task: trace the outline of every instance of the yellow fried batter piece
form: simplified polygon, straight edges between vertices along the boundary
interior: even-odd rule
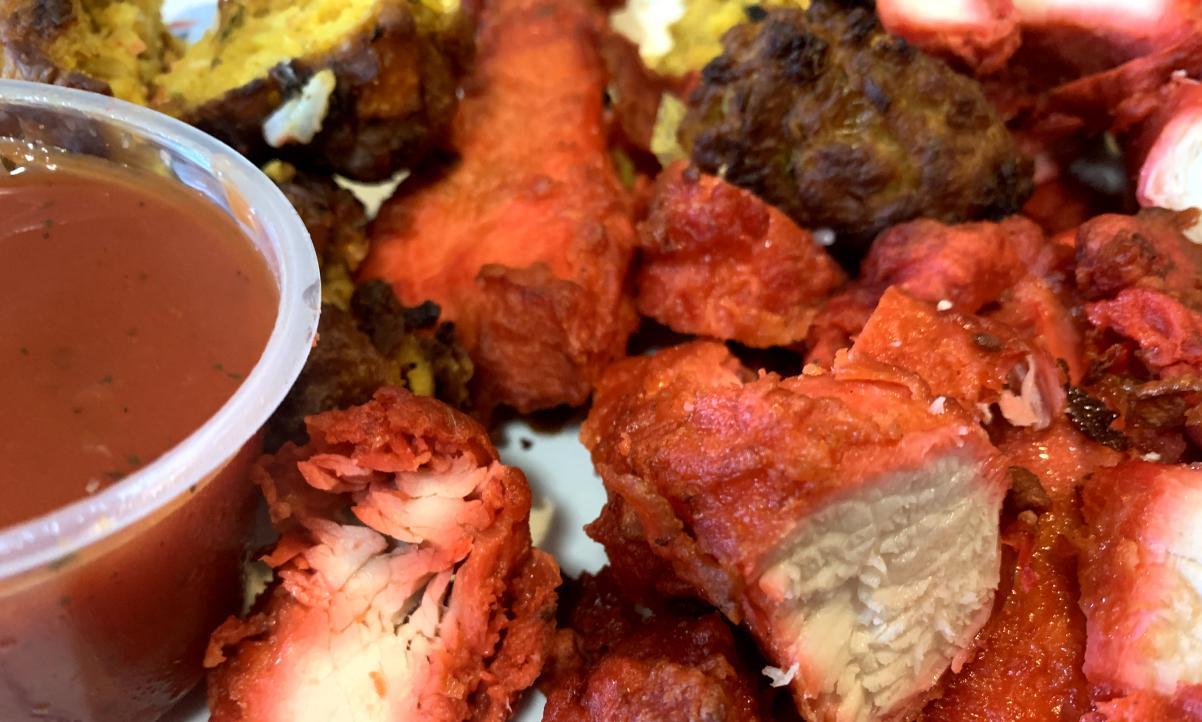
[[[144,104],[148,101],[148,89],[155,78],[179,52],[177,41],[167,32],[160,15],[160,0],[0,0],[0,46],[3,52],[0,73],[3,77],[64,85],[109,94],[128,101]]]
[[[454,111],[457,76],[471,54],[470,28],[454,3],[443,0],[228,0],[221,5],[217,25],[181,56],[157,82],[155,106],[207,130],[255,160],[280,157],[363,181],[379,181],[416,162],[441,139]]]
[[[304,442],[306,417],[333,409],[343,409],[365,402],[382,386],[400,386],[419,396],[433,396],[455,408],[466,409],[471,404],[470,383],[473,372],[472,362],[457,340],[453,324],[439,321],[440,307],[430,302],[411,307],[402,306],[387,283],[375,281],[360,285],[350,299],[349,311],[326,303],[322,308],[317,342],[295,384],[268,423],[265,446],[270,452],[286,441]]]
[[[769,0],[765,2],[755,2],[751,0],[687,0],[683,14],[668,28],[673,44],[668,53],[653,61],[654,69],[664,74],[678,76],[699,70],[707,63],[722,52],[721,37],[726,31],[757,13],[760,7],[808,7],[809,0]]]
[[[322,302],[347,311],[355,288],[354,275],[368,251],[369,243],[366,233],[368,217],[365,207],[350,191],[340,186],[328,175],[302,171],[291,165],[277,160],[265,164],[262,169],[277,185],[296,210],[308,230],[320,267],[322,283]]]

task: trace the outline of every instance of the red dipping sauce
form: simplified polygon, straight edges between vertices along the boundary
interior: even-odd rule
[[[98,491],[142,467],[184,439],[222,406],[257,362],[271,333],[278,304],[276,285],[264,261],[232,219],[191,190],[146,173],[137,173],[103,161],[61,154],[30,156],[29,147],[0,143],[7,169],[0,169],[0,395],[0,527],[28,520]]]
[[[198,683],[207,635],[242,603],[242,572],[259,497],[247,474],[262,449],[256,431],[299,371],[316,323],[317,267],[299,219],[267,179],[201,134],[142,117],[142,125],[158,124],[156,146],[92,116],[85,122],[67,109],[43,116],[21,109],[0,113],[0,124],[15,117],[27,128],[107,147],[135,168],[88,155],[74,155],[0,138],[0,540],[0,558],[18,571],[0,574],[0,722],[148,722],[157,718]],[[114,103],[89,94],[51,89],[44,92],[77,98],[82,105]],[[229,212],[177,178],[199,185],[231,207]],[[121,483],[161,457],[163,462]],[[235,394],[249,375],[248,393]],[[207,423],[222,412],[222,424]]]

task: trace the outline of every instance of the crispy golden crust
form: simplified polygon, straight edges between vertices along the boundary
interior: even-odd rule
[[[0,8],[7,19],[0,26],[0,43],[3,49],[3,77],[61,85],[102,93],[110,93],[109,84],[77,71],[60,67],[49,57],[48,46],[79,22],[76,4],[69,0],[7,0]]]
[[[217,137],[256,161],[281,156],[300,166],[315,168],[366,182],[385,180],[398,170],[412,166],[443,141],[455,110],[455,90],[460,73],[469,61],[472,47],[470,27],[463,17],[443,28],[431,29],[414,14],[425,11],[409,2],[388,3],[370,26],[342,42],[328,55],[298,58],[275,67],[266,75],[191,109],[180,98],[161,98],[161,107]],[[286,100],[297,95],[311,78],[324,69],[332,70],[337,80],[321,130],[310,143],[273,149],[264,138],[263,122]]]
[[[152,77],[164,69],[176,50],[177,44],[159,18],[157,6],[145,0],[103,3],[92,0],[2,0],[0,6],[0,73],[2,77],[66,86],[119,97],[136,102],[145,102]]]
[[[871,9],[860,7],[848,10],[833,0],[818,0],[807,10],[771,9],[761,21],[738,25],[724,36],[725,52],[705,67],[680,134],[694,161],[704,170],[753,191],[791,215],[803,228],[833,228],[839,244],[861,246],[889,225],[920,216],[951,222],[1015,213],[1031,190],[1030,167],[975,81],[954,73],[943,63],[882,32]]]

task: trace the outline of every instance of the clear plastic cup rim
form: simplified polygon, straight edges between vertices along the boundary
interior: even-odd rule
[[[95,93],[26,81],[0,80],[0,105],[24,105],[46,111],[62,110],[88,117],[121,130],[188,153],[190,158],[205,166],[229,188],[234,188],[248,207],[246,212],[269,240],[274,254],[280,304],[274,325],[260,359],[239,388],[217,412],[188,437],[153,462],[99,492],[34,519],[0,529],[0,581],[67,557],[132,525],[161,508],[222,467],[256,433],[285,396],[303,366],[316,333],[320,304],[320,275],[309,235],[295,210],[271,180],[233,149],[203,132],[153,110]]]

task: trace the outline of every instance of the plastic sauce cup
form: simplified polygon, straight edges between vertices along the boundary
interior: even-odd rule
[[[0,80],[0,135],[94,156],[148,171],[195,189],[233,217],[265,259],[278,286],[279,306],[273,330],[256,366],[226,404],[190,436],[149,465],[99,493],[0,532],[0,721],[130,722],[157,719],[198,682],[207,635],[242,602],[241,571],[254,521],[258,495],[246,472],[261,450],[260,427],[281,401],[299,373],[315,337],[320,303],[319,272],[310,239],[299,217],[274,184],[236,152],[200,131],[153,111],[101,95],[35,83]]]

